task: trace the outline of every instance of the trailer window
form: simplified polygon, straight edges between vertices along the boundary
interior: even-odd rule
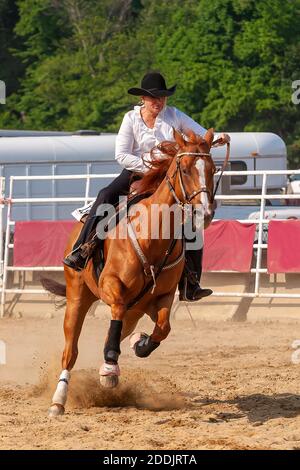
[[[243,161],[231,161],[230,166],[230,170],[233,171],[247,171],[247,166],[245,162]],[[247,175],[234,175],[232,176],[231,177],[231,185],[242,185],[246,183],[247,181]]]

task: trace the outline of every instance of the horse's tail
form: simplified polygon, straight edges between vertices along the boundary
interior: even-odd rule
[[[53,294],[63,297],[66,297],[66,286],[54,280],[47,278],[42,278],[44,277],[40,278],[40,281],[45,290],[46,290],[52,293]]]

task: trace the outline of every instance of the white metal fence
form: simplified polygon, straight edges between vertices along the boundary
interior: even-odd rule
[[[11,235],[15,222],[12,218],[12,206],[19,204],[38,204],[71,203],[78,202],[80,205],[93,199],[90,195],[90,185],[91,179],[110,179],[119,175],[117,174],[103,174],[93,175],[90,174],[86,175],[64,175],[30,176],[11,176],[9,183],[9,195],[5,202],[8,207],[6,217],[6,227],[3,247],[3,238],[1,235],[0,246],[1,274],[1,309],[0,316],[4,316],[6,294],[46,294],[43,289],[7,288],[8,273],[12,271],[62,271],[63,267],[50,266],[48,267],[16,267],[9,264],[9,255],[14,246],[11,242]],[[226,292],[217,291],[212,294],[218,297],[247,297],[254,298],[258,297],[273,298],[300,298],[300,292],[296,294],[284,293],[264,293],[260,292],[260,278],[262,273],[267,273],[267,269],[262,267],[262,256],[263,250],[267,249],[267,244],[263,242],[263,225],[269,223],[269,219],[265,219],[265,208],[267,200],[291,199],[299,199],[299,195],[285,194],[267,194],[267,182],[268,176],[300,174],[300,170],[281,171],[273,170],[268,171],[225,171],[223,176],[253,175],[262,177],[262,183],[261,194],[233,195],[225,195],[221,194],[216,196],[216,200],[227,201],[235,201],[260,200],[260,211],[259,218],[255,220],[243,219],[238,221],[242,223],[254,223],[258,224],[258,234],[257,243],[254,244],[254,249],[256,253],[256,263],[255,267],[251,269],[251,273],[255,275],[254,292]],[[59,197],[41,198],[37,197],[23,198],[14,197],[14,184],[18,181],[69,180],[82,180],[83,178],[86,182],[84,197]],[[0,233],[3,234],[3,213],[4,203],[0,204]],[[0,184],[1,200],[4,200],[5,184],[5,178],[0,178]],[[225,273],[232,273],[236,271],[217,271]]]

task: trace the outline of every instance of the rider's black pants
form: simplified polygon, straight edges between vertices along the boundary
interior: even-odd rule
[[[79,236],[74,246],[74,249],[78,248],[81,244],[85,244],[88,240],[90,235],[96,227],[99,220],[96,215],[97,209],[101,204],[110,204],[114,205],[118,203],[119,199],[119,196],[126,195],[128,194],[130,187],[131,178],[133,173],[125,168],[119,176],[115,179],[106,187],[101,190],[100,191],[94,203],[86,220]]]
[[[119,196],[126,195],[128,194],[133,173],[131,171],[124,169],[119,176],[115,179],[106,187],[100,190],[96,199],[84,224],[80,234],[74,246],[74,250],[82,244],[86,243],[88,241],[91,234],[96,228],[98,222],[97,209],[101,204],[107,204],[116,205],[119,200]],[[185,254],[188,270],[194,274],[199,283],[202,272],[202,261],[203,249],[197,250],[186,250]]]

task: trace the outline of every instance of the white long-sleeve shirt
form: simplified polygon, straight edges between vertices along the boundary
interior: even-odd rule
[[[173,128],[183,133],[192,130],[203,137],[207,130],[204,128],[187,115],[176,108],[167,106],[159,113],[155,121],[154,129],[147,127],[141,116],[141,106],[135,106],[134,109],[126,113],[118,133],[116,141],[115,156],[120,165],[129,170],[137,172],[145,172],[149,168],[143,163],[142,156],[147,157],[147,155],[153,147],[166,140],[170,141],[174,141]]]

